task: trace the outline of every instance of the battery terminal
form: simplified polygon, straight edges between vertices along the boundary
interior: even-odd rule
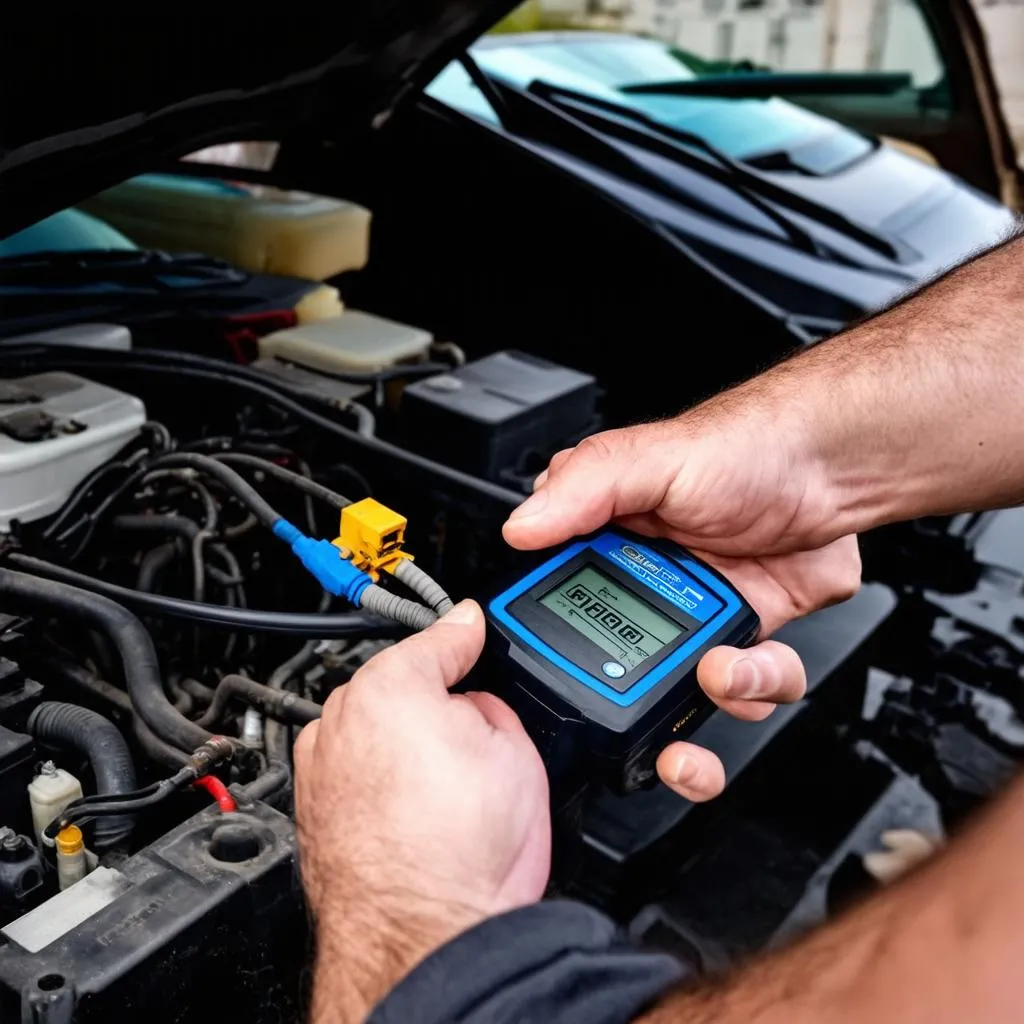
[[[374,499],[368,498],[347,506],[341,511],[339,535],[333,543],[352,564],[372,577],[375,581],[379,579],[381,571],[393,573],[400,562],[413,559],[411,555],[403,550],[407,519]]]

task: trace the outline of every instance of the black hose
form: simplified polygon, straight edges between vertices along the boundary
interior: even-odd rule
[[[210,381],[260,398],[304,422],[348,443],[351,448],[371,455],[412,486],[422,486],[435,490],[444,485],[456,496],[484,503],[506,514],[522,502],[523,495],[416,454],[377,438],[363,435],[305,406],[295,392],[256,371],[194,355],[153,350],[116,354],[117,359],[95,350],[87,354],[80,349],[71,347],[17,346],[0,346],[0,359],[28,367],[57,364],[61,369],[95,374],[99,371],[131,372]]]
[[[214,627],[253,632],[284,633],[301,638],[400,638],[409,632],[396,622],[365,612],[353,612],[332,614],[279,612],[227,607],[137,591],[86,575],[70,569],[29,556],[12,552],[6,556],[7,562],[16,568],[46,579],[59,581],[95,594],[99,594],[148,614],[160,614],[180,618]]]
[[[136,581],[136,591],[149,592],[156,590],[157,579],[174,560],[178,553],[178,543],[173,541],[158,546],[149,550],[141,560]]]
[[[126,692],[67,658],[35,653],[30,663],[37,669],[41,669],[49,676],[56,676],[61,683],[78,688],[91,696],[108,703],[118,710],[131,716],[133,711],[130,699]],[[137,743],[144,754],[153,761],[178,769],[188,762],[189,755],[158,739],[140,718],[134,716],[133,729]]]
[[[118,710],[131,716],[132,710],[130,699],[126,692],[98,676],[84,666],[65,657],[35,652],[31,656],[31,671],[36,674],[42,673],[49,679],[55,679],[60,683],[77,689],[88,695],[111,705]]]
[[[196,724],[206,728],[217,724],[232,699],[237,698],[266,715],[291,724],[304,725],[321,717],[322,709],[320,705],[305,699],[292,692],[274,689],[240,675],[227,675],[222,678],[216,688],[210,706]]]
[[[167,533],[176,534],[191,543],[200,531],[199,525],[193,520],[177,514],[122,514],[114,517],[112,524],[116,529],[129,531]]]
[[[225,464],[205,455],[192,452],[176,452],[161,456],[149,463],[148,470],[166,467],[173,468],[187,468],[216,480],[253,513],[261,524],[271,529],[281,516],[242,476]]]
[[[339,510],[351,504],[350,500],[311,478],[295,472],[261,457],[244,453],[224,452],[211,456],[215,461],[242,466],[261,472],[291,486],[307,495],[320,499]]]
[[[68,747],[87,757],[95,779],[97,794],[105,796],[129,794],[137,788],[135,768],[126,742],[116,726],[97,712],[71,704],[47,701],[38,705],[28,717],[27,732],[38,740],[52,745]],[[134,826],[134,820],[129,814],[104,818],[96,823],[94,841],[97,848],[104,848],[121,843],[128,838]]]
[[[243,796],[251,800],[266,800],[288,786],[291,780],[291,772],[289,766],[284,760],[270,759],[267,769],[253,781],[238,788]]]
[[[159,738],[182,750],[192,751],[211,739],[211,734],[176,712],[168,700],[163,688],[156,651],[151,637],[138,618],[122,606],[106,597],[70,585],[0,568],[0,602],[19,612],[25,607],[73,617],[108,636],[116,647],[121,658],[128,692],[136,716],[142,719]]]

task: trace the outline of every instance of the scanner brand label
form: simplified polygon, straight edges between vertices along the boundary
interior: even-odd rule
[[[687,574],[684,568],[655,551],[636,544],[625,543],[613,534],[603,534],[591,542],[594,550],[624,570],[664,598],[702,622],[708,621],[722,606],[721,602],[701,584]]]
[[[704,594],[698,592],[691,587],[685,585],[683,577],[664,566],[648,558],[634,547],[625,544],[620,550],[626,557],[648,572],[670,584],[677,585],[682,585],[681,595],[689,602],[696,601],[701,603],[704,599]],[[697,608],[696,603],[692,607]]]

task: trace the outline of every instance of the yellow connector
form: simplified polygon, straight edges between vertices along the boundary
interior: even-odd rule
[[[356,567],[367,573],[376,581],[382,571],[393,572],[396,565],[403,559],[412,559],[411,555],[402,550],[407,519],[373,499],[367,498],[341,509],[339,537],[333,542]]]

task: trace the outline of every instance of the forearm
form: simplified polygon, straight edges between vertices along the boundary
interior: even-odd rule
[[[835,535],[856,532],[887,522],[920,516],[1011,505],[1024,500],[1024,238],[1020,238],[962,268],[885,313],[782,364],[722,397],[773,409],[779,421],[797,431],[828,485]]]
[[[1018,783],[960,842],[912,877],[797,945],[766,958],[720,983],[670,997],[641,1019],[641,1024],[806,1024],[899,1020],[903,1024],[941,1020],[983,1020],[990,1024],[1024,1020],[1024,993],[1019,986],[1019,967],[1024,951],[1024,885],[1017,861],[1024,839],[1024,785]]]
[[[461,905],[434,905],[411,893],[395,893],[388,897],[383,895],[371,901],[372,911],[360,913],[361,921],[353,920],[353,907],[360,906],[357,900],[335,899],[321,914],[316,930],[317,951],[309,1024],[361,1024],[375,1004],[426,956],[481,920],[481,914]]]

